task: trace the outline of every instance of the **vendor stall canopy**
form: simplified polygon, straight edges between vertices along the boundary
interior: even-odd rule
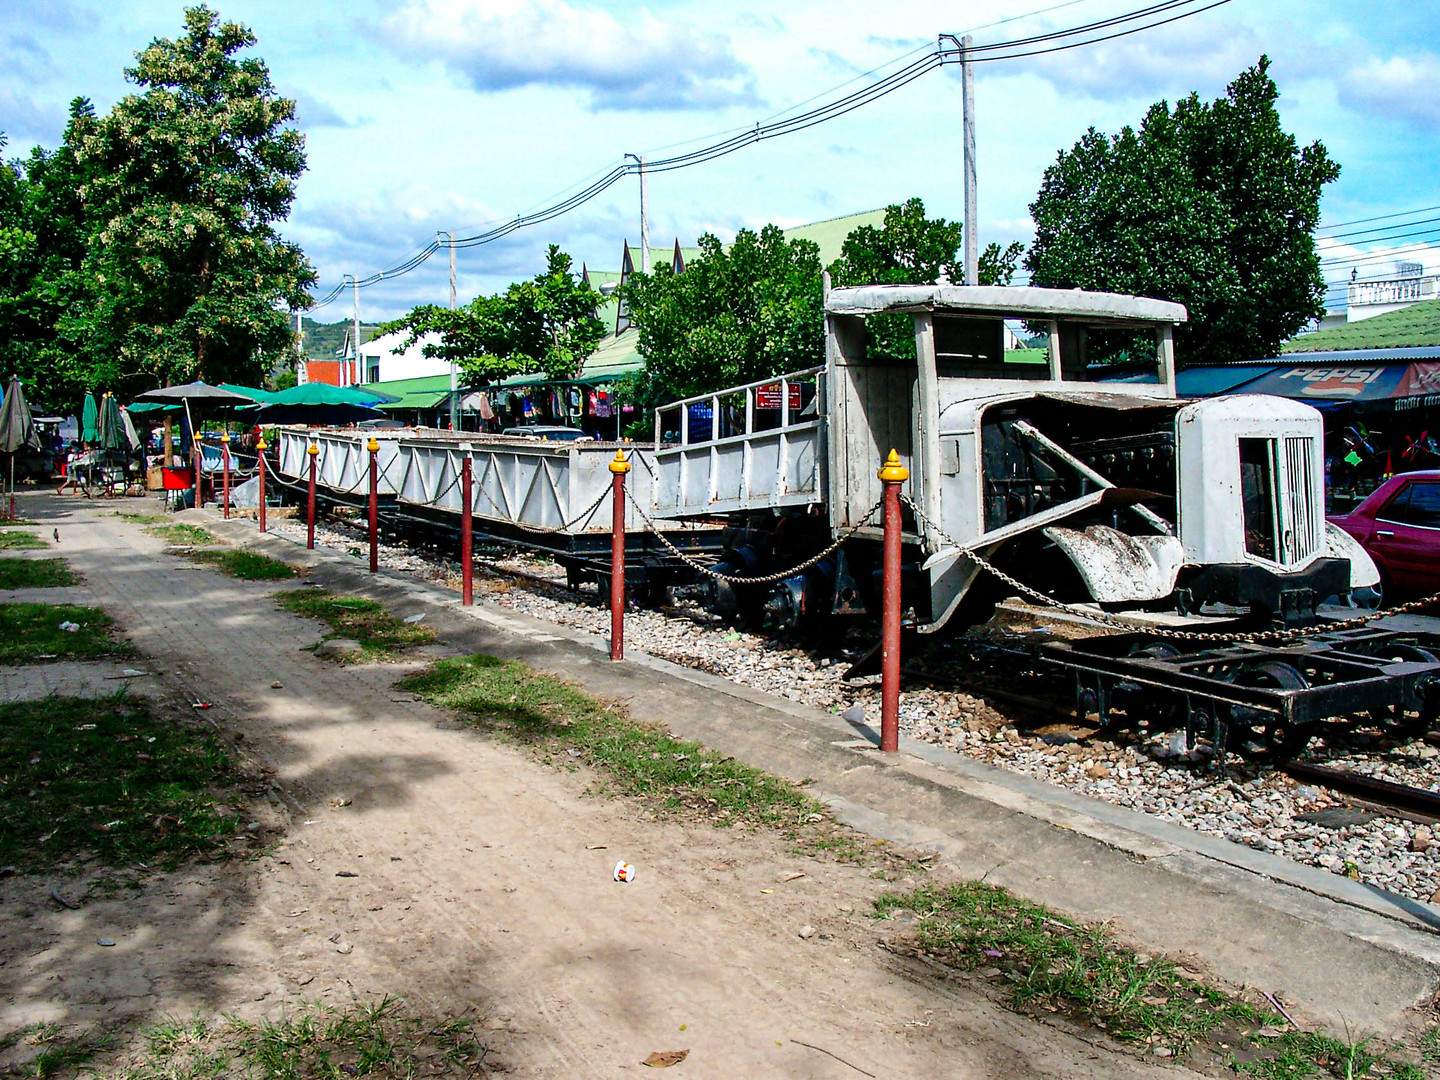
[[[1395,412],[1440,405],[1440,347],[1418,347],[1309,352],[1254,363],[1188,367],[1177,374],[1177,391],[1181,397],[1204,397],[1230,393],[1266,394],[1306,401],[1323,410],[1351,404],[1370,412]]]

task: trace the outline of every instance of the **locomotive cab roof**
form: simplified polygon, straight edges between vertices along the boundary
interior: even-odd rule
[[[1163,323],[1173,325],[1187,320],[1187,309],[1181,304],[1152,298],[1113,293],[1031,287],[936,285],[880,285],[834,288],[827,294],[826,309],[833,314],[859,316],[884,313],[942,312],[1027,320],[1063,320],[1118,327]]]

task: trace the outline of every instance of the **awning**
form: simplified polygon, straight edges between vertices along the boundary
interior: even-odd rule
[[[1374,364],[1287,364],[1274,367],[1266,373],[1243,383],[1240,392],[1273,395],[1308,401],[1321,407],[1348,404],[1362,405],[1373,411],[1399,411],[1440,404],[1440,361],[1415,361],[1410,363]]]

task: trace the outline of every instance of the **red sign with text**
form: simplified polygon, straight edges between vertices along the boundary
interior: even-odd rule
[[[778,383],[756,388],[755,394],[755,408],[760,409],[767,409],[778,410],[781,406],[781,387]],[[799,384],[789,385],[789,408],[793,411],[798,411],[801,407],[801,394]]]

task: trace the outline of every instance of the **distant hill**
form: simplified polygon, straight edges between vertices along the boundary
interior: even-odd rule
[[[322,360],[333,360],[353,327],[353,322],[349,320],[341,320],[331,323],[319,323],[306,319],[303,325],[303,348],[307,359]],[[369,341],[376,336],[378,325],[361,322],[361,335],[362,343]]]

